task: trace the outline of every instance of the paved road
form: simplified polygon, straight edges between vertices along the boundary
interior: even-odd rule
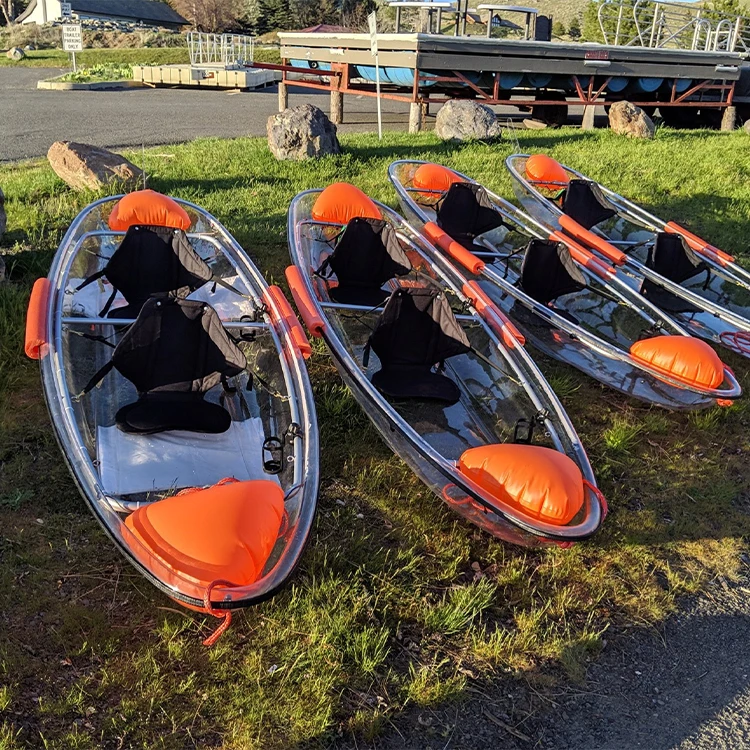
[[[16,160],[44,155],[55,140],[76,140],[110,148],[171,143],[191,140],[198,137],[236,137],[250,135],[265,135],[267,118],[277,111],[278,101],[276,87],[254,92],[232,93],[212,90],[164,89],[139,89],[119,92],[61,91],[38,91],[36,81],[61,73],[55,69],[2,67],[0,71],[0,161]],[[346,97],[343,132],[376,129],[375,101],[371,98]],[[383,101],[384,127],[405,129],[408,118],[408,105]],[[291,89],[290,104],[310,102],[328,111],[328,94]]]
[[[338,750],[603,750],[742,750],[750,747],[750,571],[747,566],[738,582],[715,581],[703,595],[685,603],[681,612],[654,629],[637,627],[615,635],[602,654],[593,659],[584,685],[564,683],[546,689],[542,681],[508,678],[491,685],[480,680],[469,684],[464,702],[434,709],[415,709],[405,716],[394,718],[392,731],[372,742],[338,743]]]

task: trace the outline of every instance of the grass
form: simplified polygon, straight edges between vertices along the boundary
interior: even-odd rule
[[[188,64],[190,59],[187,47],[149,47],[147,48],[86,49],[76,54],[76,65],[87,68],[108,65],[130,66],[139,65]],[[17,63],[0,54],[0,66],[31,67],[48,67],[67,68],[71,66],[71,54],[58,49],[46,49],[26,52],[26,57]],[[255,61],[280,62],[278,48],[260,48],[255,51]]]
[[[71,192],[43,162],[24,162],[0,167],[9,221],[2,243],[11,283],[0,286],[0,658],[0,748],[199,747],[244,748],[323,747],[354,736],[359,743],[397,727],[417,726],[412,713],[488,692],[504,694],[519,677],[543,691],[554,680],[584,681],[587,663],[614,633],[660,621],[673,611],[680,596],[698,590],[716,576],[735,576],[750,524],[747,513],[750,412],[744,403],[695,415],[666,413],[626,399],[560,365],[544,362],[588,450],[612,511],[600,535],[569,550],[526,550],[502,544],[459,520],[386,448],[341,381],[319,342],[309,363],[319,409],[322,455],[319,513],[308,548],[290,586],[272,600],[236,616],[234,625],[211,651],[199,644],[215,623],[175,606],[130,569],[101,533],[81,500],[50,432],[35,365],[22,357],[23,312],[32,281],[45,271],[68,223],[95,195]],[[197,202],[219,217],[273,281],[284,283],[286,206],[297,191],[337,180],[352,180],[378,199],[395,204],[385,169],[393,158],[432,158],[478,178],[507,196],[512,193],[502,163],[512,144],[455,146],[439,143],[434,136],[387,133],[381,143],[372,135],[342,137],[343,155],[308,163],[276,163],[262,139],[211,140],[126,154],[148,171],[152,187]],[[604,131],[562,130],[517,134],[521,149],[546,151],[743,256],[750,213],[750,182],[744,135],[660,130],[654,142],[627,141]],[[746,363],[729,355],[726,359],[749,388]]]
[[[112,63],[105,63],[89,67],[81,67],[75,72],[69,72],[52,80],[64,82],[86,83],[118,81],[132,79],[133,75],[131,65],[127,65]]]

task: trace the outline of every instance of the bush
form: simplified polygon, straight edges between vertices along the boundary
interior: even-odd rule
[[[559,21],[554,21],[552,28],[552,32],[553,36],[557,37],[561,37],[565,35],[566,31],[565,27],[563,23]]]

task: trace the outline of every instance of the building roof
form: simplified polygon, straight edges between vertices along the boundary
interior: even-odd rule
[[[72,8],[75,13],[92,14],[100,16],[113,16],[133,19],[153,24],[165,24],[178,25],[189,24],[187,20],[165,3],[154,0],[71,0]]]

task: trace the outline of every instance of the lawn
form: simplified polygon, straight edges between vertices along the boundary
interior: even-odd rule
[[[361,748],[372,737],[399,730],[419,737],[418,712],[506,693],[520,680],[542,693],[560,681],[581,682],[605,639],[660,621],[674,611],[681,595],[699,590],[715,577],[736,575],[749,526],[748,403],[692,414],[670,414],[622,397],[568,369],[546,361],[542,364],[579,430],[612,511],[598,536],[569,550],[528,551],[498,542],[458,519],[390,453],[342,383],[320,345],[309,362],[316,395],[323,449],[319,509],[310,544],[290,585],[277,598],[237,615],[229,632],[209,651],[199,643],[215,621],[180,609],[136,574],[107,542],[76,491],[52,435],[39,386],[38,366],[22,357],[23,315],[32,281],[46,270],[67,224],[95,195],[72,193],[42,161],[0,166],[0,185],[5,193],[9,227],[1,243],[11,282],[0,286],[0,678],[0,748],[312,748],[356,741]],[[344,155],[307,163],[276,163],[262,139],[208,140],[126,154],[148,171],[151,187],[201,204],[224,222],[272,281],[284,284],[286,206],[297,191],[337,180],[352,181],[380,200],[396,205],[385,171],[393,158],[428,158],[445,163],[511,196],[502,161],[515,147],[509,139],[494,145],[443,145],[431,134],[387,134],[381,143],[372,135],[342,137]],[[750,164],[747,159],[747,135],[661,130],[653,142],[628,141],[602,131],[519,132],[520,149],[545,151],[701,233],[731,252],[745,254],[750,208]],[[745,361],[726,355],[745,388],[750,388]]]
[[[188,47],[155,47],[147,48],[86,49],[76,54],[77,66],[90,67],[105,65],[149,65],[186,64],[190,61]],[[26,52],[26,58],[19,62],[15,62],[0,54],[0,66],[47,67],[68,68],[72,66],[70,54],[59,49],[46,49]],[[256,61],[281,62],[277,48],[260,48],[255,51]]]

